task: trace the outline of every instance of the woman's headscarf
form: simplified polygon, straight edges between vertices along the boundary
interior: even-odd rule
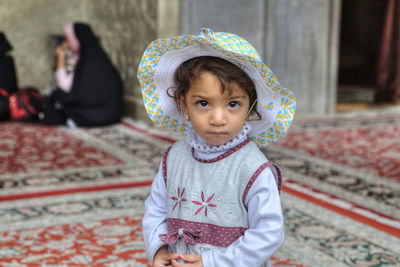
[[[8,51],[12,50],[12,47],[6,38],[4,34],[5,33],[0,32],[0,54],[1,56],[5,55]]]
[[[64,35],[65,37],[68,41],[73,52],[78,53],[80,49],[80,44],[78,39],[75,34],[74,28],[74,24],[66,24],[64,28]]]

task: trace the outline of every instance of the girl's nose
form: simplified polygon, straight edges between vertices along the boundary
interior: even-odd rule
[[[222,109],[216,108],[218,109],[213,109],[211,113],[210,120],[210,124],[219,126],[222,125],[226,124],[227,121],[226,118],[224,110]]]

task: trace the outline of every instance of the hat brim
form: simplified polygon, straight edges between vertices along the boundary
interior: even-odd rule
[[[150,118],[156,125],[184,134],[186,129],[186,125],[184,117],[177,109],[173,99],[169,96],[168,91],[175,86],[173,78],[176,70],[180,64],[191,58],[202,56],[213,56],[223,58],[238,66],[249,75],[255,84],[257,96],[257,103],[255,107],[262,117],[262,121],[248,121],[251,128],[249,136],[260,148],[272,143],[285,135],[294,116],[295,110],[295,96],[291,91],[281,86],[272,71],[255,55],[250,56],[227,49],[217,43],[202,36],[188,35],[167,39],[155,40],[149,45],[144,54],[138,70],[138,78],[141,84],[143,98],[145,107]]]

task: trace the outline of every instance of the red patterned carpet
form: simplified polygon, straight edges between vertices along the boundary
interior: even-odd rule
[[[70,168],[74,168],[112,165],[121,163],[121,160],[92,146],[90,146],[82,140],[77,139],[72,136],[62,132],[56,128],[46,127],[40,127],[32,125],[26,126],[21,124],[3,123],[0,126],[1,137],[0,146],[0,154],[1,158],[0,165],[0,174],[55,170]]]
[[[327,160],[356,168],[364,169],[376,172],[378,176],[395,179],[400,182],[400,115],[398,116],[381,116],[375,120],[368,118],[354,118],[325,120],[321,123],[316,120],[303,121],[296,124],[285,139],[279,144],[283,146],[306,152],[311,155],[320,157]]]
[[[26,124],[0,123],[0,266],[148,266],[144,250],[140,221],[144,211],[143,203],[149,192],[151,183],[165,149],[178,137],[153,129],[149,129],[130,120],[126,120],[121,124],[102,128],[82,129],[54,128]],[[395,115],[386,115],[357,118],[296,121],[287,138],[265,149],[267,156],[281,167],[285,176],[282,202],[285,219],[286,236],[284,245],[277,251],[272,260],[275,266],[396,266],[400,260],[400,218],[399,153],[400,136],[399,131],[400,119]]]

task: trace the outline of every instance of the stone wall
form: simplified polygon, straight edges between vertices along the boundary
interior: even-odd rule
[[[297,113],[331,113],[335,111],[337,82],[338,40],[340,17],[340,0],[224,0],[181,0],[181,29],[184,34],[194,34],[199,28],[208,27],[216,31],[233,32],[241,36],[253,44],[266,64],[271,67],[282,85],[294,91],[297,99]]]
[[[141,100],[141,96],[136,74],[137,68],[142,54],[148,43],[155,39],[157,34],[157,0],[121,0],[115,1],[100,0],[0,0],[0,31],[4,32],[14,48],[12,52],[16,64],[19,86],[33,85],[40,90],[54,86],[53,72],[55,55],[51,45],[50,34],[62,34],[63,25],[76,21],[90,23],[96,35],[98,35],[104,48],[120,72],[123,80],[125,89],[126,113],[139,118],[146,118]]]
[[[139,86],[136,77],[136,70],[145,47],[157,37],[170,37],[176,34],[194,34],[202,27],[209,27],[217,31],[235,32],[250,41],[259,51],[261,55],[277,76],[283,86],[290,88],[296,93],[298,103],[297,107],[299,112],[326,113],[333,112],[336,104],[338,45],[340,11],[340,0],[199,0],[36,0],[0,0],[0,30],[5,32],[15,49],[13,53],[16,63],[20,86],[33,85],[42,90],[53,85],[54,54],[50,46],[49,34],[62,32],[63,25],[72,21],[81,21],[90,23],[114,63],[120,71],[125,85],[126,114],[142,120],[147,119],[141,98]]]

